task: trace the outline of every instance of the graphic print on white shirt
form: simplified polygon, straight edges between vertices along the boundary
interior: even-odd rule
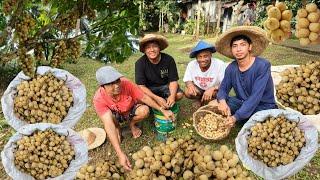
[[[196,60],[192,60],[188,65],[183,79],[184,82],[191,81],[197,86],[202,89],[206,90],[214,86],[219,86],[223,79],[226,66],[226,63],[218,59],[214,58],[211,59],[211,64],[208,70],[204,72],[202,72],[197,61]]]

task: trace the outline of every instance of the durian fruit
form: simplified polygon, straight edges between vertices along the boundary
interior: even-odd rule
[[[279,20],[275,18],[269,18],[265,21],[266,23],[266,27],[270,30],[272,31],[278,29],[280,26]]]
[[[285,20],[290,21],[292,19],[293,15],[292,11],[290,10],[284,10],[282,13],[282,20]]]
[[[277,29],[271,32],[271,39],[275,42],[279,43],[283,41],[284,41],[285,35],[285,34],[281,29]]]
[[[308,37],[310,41],[315,41],[319,38],[319,34],[318,34],[314,32],[310,32],[309,37]]]
[[[268,13],[268,17],[271,18],[277,18],[275,19],[281,20],[281,12],[277,7],[273,7],[269,9],[267,15]]]
[[[268,39],[272,42],[277,43],[281,43],[290,37],[291,33],[291,26],[290,22],[292,18],[293,14],[291,10],[288,10],[286,4],[283,2],[278,2],[274,5],[276,6],[271,5],[267,6],[266,10],[267,10],[268,17],[264,23],[264,29],[266,30]]]
[[[314,3],[310,3],[306,5],[306,8],[305,8],[308,13],[315,12],[316,12],[318,8],[316,4]]]
[[[299,9],[297,12],[298,17],[301,18],[306,18],[308,15],[308,11],[305,9]]]
[[[296,18],[297,20],[296,30],[295,34],[297,38],[299,38],[301,46],[314,45],[320,44],[319,35],[320,37],[320,10],[315,3],[308,3],[305,8],[302,8],[298,10]]]
[[[276,7],[282,12],[286,10],[287,8],[286,4],[283,2],[278,2],[275,4],[275,8]]]
[[[297,23],[299,28],[308,28],[310,23],[307,18],[300,18]]]
[[[289,21],[285,20],[281,20],[280,25],[280,29],[285,32],[291,32],[291,26]]]
[[[297,34],[299,38],[305,38],[309,37],[310,33],[309,29],[303,28],[301,29],[299,29]]]
[[[309,38],[299,38],[300,45],[302,46],[306,46],[310,44],[311,42]]]
[[[317,23],[310,23],[308,27],[311,32],[316,32],[314,33],[320,32],[320,23],[319,22]]]
[[[270,8],[275,7],[272,5],[268,5],[266,8],[267,13],[268,12]]]
[[[310,22],[311,23],[317,23],[319,21],[320,15],[316,12],[311,12],[313,13],[309,13],[307,18]]]

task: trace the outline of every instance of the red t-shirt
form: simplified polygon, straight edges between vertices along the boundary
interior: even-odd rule
[[[136,102],[142,98],[144,94],[143,94],[142,90],[139,89],[139,87],[125,78],[121,78],[120,87],[121,88],[120,95],[120,99],[119,101],[115,101],[112,97],[106,94],[105,90],[101,87],[97,90],[93,99],[93,102],[96,112],[100,117],[110,110],[118,112],[121,114],[125,115],[130,112],[130,111]]]

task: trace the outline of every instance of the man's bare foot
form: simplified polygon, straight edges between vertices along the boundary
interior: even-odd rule
[[[130,125],[130,127],[132,134],[133,138],[135,138],[135,139],[141,136],[142,132],[141,129],[140,129],[133,124],[134,125]]]

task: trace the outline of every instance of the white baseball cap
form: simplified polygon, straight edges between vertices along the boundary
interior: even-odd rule
[[[100,68],[96,71],[96,78],[100,86],[101,85],[107,84],[113,82],[122,77],[124,76],[120,73],[114,68],[110,66],[105,66]]]

